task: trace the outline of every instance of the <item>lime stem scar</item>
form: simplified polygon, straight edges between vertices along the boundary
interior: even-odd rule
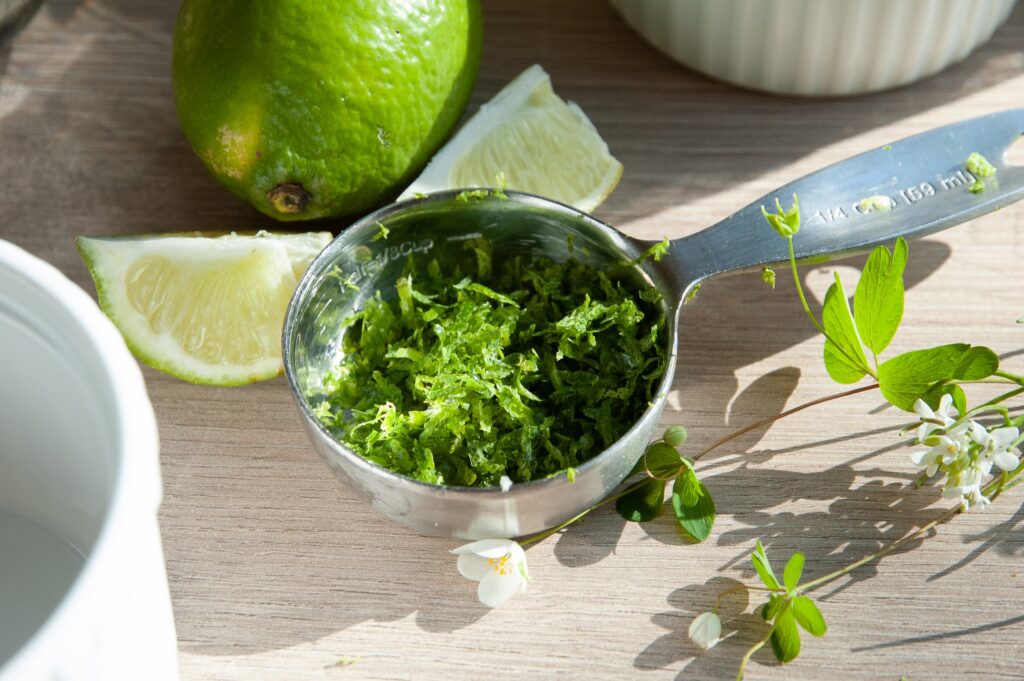
[[[283,183],[270,190],[267,194],[267,198],[278,212],[285,213],[299,213],[303,211],[311,199],[311,195],[307,192],[301,184],[295,183]]]

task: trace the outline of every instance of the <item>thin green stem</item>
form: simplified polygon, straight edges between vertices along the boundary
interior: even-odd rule
[[[813,590],[843,576],[864,565],[879,559],[915,540],[939,525],[947,521],[963,511],[960,507],[956,507],[937,519],[928,523],[886,547],[846,566],[816,579],[797,586],[793,591],[793,595]]]
[[[1018,375],[1011,372],[1006,371],[1002,370],[997,370],[992,374],[1009,380],[1020,385],[1024,386],[1024,376]]]
[[[1003,377],[998,377],[994,378],[988,377],[990,378],[962,380],[958,379],[948,381],[949,384],[962,385],[987,384],[1010,385],[1017,385],[1021,384],[1017,381]]]
[[[879,559],[921,537],[933,529],[963,512],[962,507],[957,506],[941,516],[884,548],[842,568],[800,585],[792,591],[792,596],[813,590],[843,576],[864,565]],[[983,492],[992,500],[998,497],[1001,493],[1015,485],[1009,485],[1024,469],[1024,462],[1012,474],[1004,475],[987,483]]]
[[[990,493],[989,498],[990,502],[991,502],[998,498],[1005,489],[1007,484],[1011,479],[1011,473],[1003,470],[997,482],[997,485],[994,490]]]
[[[998,482],[998,487],[989,499],[993,500],[1001,494],[1015,487],[1024,481],[1024,475],[1020,475],[1024,470],[1024,462],[1023,460],[1013,472],[1006,472],[1004,471]],[[992,485],[991,481],[986,489]]]
[[[1011,420],[1009,414],[1009,410],[1005,405],[995,405],[979,407],[968,412],[968,416],[973,417],[979,416],[983,413],[994,413],[1003,417],[1004,425],[1009,426]]]
[[[1001,489],[1001,492],[1006,492],[1014,488],[1023,482],[1024,482],[1024,477],[1020,476],[1015,477],[1011,476],[1006,484],[1005,483]]]
[[[808,408],[834,400],[873,390],[879,388],[879,384],[875,383],[813,400],[749,425],[722,438],[692,457],[691,461],[695,462],[715,449],[747,433]],[[526,546],[539,542],[581,519],[595,509],[612,502],[639,488],[650,480],[663,480],[650,474],[645,461],[644,465],[647,476],[617,493],[606,498],[575,516],[552,528],[519,541],[521,545]],[[995,398],[971,410],[968,414],[975,415],[984,411],[993,411],[992,407],[1005,400],[1024,392],[1024,386]],[[869,556],[846,570],[853,569],[867,562],[881,557],[897,547],[892,546]],[[796,274],[795,260],[791,258],[791,263],[798,290],[805,309],[812,319]],[[843,574],[826,575],[829,581]],[[908,540],[919,535],[920,531],[904,539]],[[1014,482],[1005,489],[1009,489],[1021,483]],[[789,239],[791,254],[793,239]],[[800,589],[807,588],[803,584]]]
[[[792,236],[787,237],[788,245],[790,266],[798,295],[804,310],[814,325],[827,341],[831,342],[833,347],[852,365],[863,369],[866,374],[870,375],[877,380],[877,373],[869,367],[862,364],[857,358],[851,357],[842,344],[833,339],[811,311],[800,281],[796,262]]]
[[[796,262],[792,236],[787,237],[789,253],[789,261],[796,289],[800,300],[804,310],[816,328],[827,338],[828,334],[811,311],[805,296],[799,276]]]
[[[837,393],[804,403],[793,408],[751,424],[722,438],[691,458],[695,462],[706,454],[736,438],[788,416],[813,406],[837,399],[873,390],[879,388],[879,384],[873,384]]]
[[[718,441],[693,457],[691,461],[695,461],[716,448],[746,433],[797,412],[822,403],[879,388],[877,383],[824,397],[808,402],[776,415],[750,425]],[[543,540],[582,518],[594,510],[604,505],[615,501],[640,487],[652,479],[661,480],[651,476],[645,462],[645,468],[648,472],[648,476],[629,486],[620,492],[606,498],[575,516],[552,528],[526,538],[518,542],[523,546],[527,546]]]
[[[769,424],[775,421],[810,407],[833,400],[876,389],[879,384],[871,384],[810,401],[774,416],[759,421],[729,435],[721,439],[696,455],[690,460],[695,461],[716,448],[746,433]],[[582,518],[594,510],[604,505],[615,501],[640,487],[652,479],[662,480],[651,475],[644,461],[648,476],[627,487],[620,492],[606,498],[575,516],[552,528],[526,538],[518,542],[523,546],[527,546],[543,540]]]
[[[736,675],[736,681],[741,681],[744,677],[746,667],[753,654],[755,653],[767,643],[771,635],[771,630],[769,630],[768,634],[749,649],[745,654],[742,659]]]
[[[1008,392],[994,398],[974,409],[970,410],[972,414],[978,411],[1001,403],[1019,394],[1024,393],[1024,387],[1022,387]]]
[[[543,540],[582,518],[594,510],[609,503],[613,502],[639,488],[651,480],[645,477],[621,491],[606,498],[594,505],[586,509],[575,516],[554,527],[534,535],[528,537],[519,541],[521,546],[528,546]]]
[[[780,589],[771,589],[766,587],[752,586],[741,583],[733,586],[725,590],[718,594],[713,611],[717,613],[718,609],[720,608],[723,597],[729,594],[741,591],[749,591],[754,590],[758,591],[775,592],[783,591]]]

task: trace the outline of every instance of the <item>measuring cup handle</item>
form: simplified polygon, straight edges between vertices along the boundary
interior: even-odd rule
[[[1024,134],[1024,108],[1017,108],[938,128],[847,159],[794,181],[765,196],[722,221],[698,233],[673,241],[664,263],[673,270],[673,277],[680,285],[679,296],[683,296],[690,287],[711,276],[754,269],[788,260],[787,240],[776,235],[761,214],[761,205],[773,213],[776,197],[786,209],[798,195],[802,225],[793,242],[798,260],[822,261],[862,251],[902,237],[918,237],[949,228],[1024,198],[1024,166],[1008,164],[1005,152]],[[996,168],[996,175],[983,180],[985,189],[976,193],[970,190],[977,179],[964,165],[971,152],[979,152]]]

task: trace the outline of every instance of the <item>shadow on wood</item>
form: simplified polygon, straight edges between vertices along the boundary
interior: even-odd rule
[[[761,593],[747,591],[743,582],[723,577],[716,577],[705,584],[691,585],[677,589],[669,594],[667,602],[671,609],[656,615],[652,618],[653,623],[667,631],[637,655],[634,661],[634,668],[642,670],[664,669],[676,663],[690,661],[677,679],[734,679],[738,662],[746,650],[767,633],[767,627],[758,614],[749,610],[760,601]],[[697,615],[712,609],[720,595],[727,592],[728,596],[722,598],[718,613],[722,621],[723,638],[714,648],[704,651],[689,640],[688,631],[690,624]]]

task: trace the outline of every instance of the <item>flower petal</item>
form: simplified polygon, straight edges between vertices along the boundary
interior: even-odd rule
[[[970,437],[977,443],[983,446],[989,441],[989,434],[986,428],[973,420],[969,422],[970,432]]]
[[[719,642],[721,635],[721,621],[718,615],[713,612],[704,612],[697,616],[690,625],[688,631],[689,638],[697,645],[705,650],[709,649]]]
[[[948,393],[944,393],[940,399],[939,407],[936,413],[938,415],[942,418],[948,418],[950,409],[953,403],[953,399],[952,395]]]
[[[955,440],[964,440],[972,426],[973,422],[963,422],[954,425],[951,419],[946,428],[946,436]]]
[[[457,569],[462,576],[473,581],[481,581],[488,573],[492,571],[492,565],[484,558],[472,553],[463,553],[458,556],[457,565]]]
[[[510,553],[513,546],[519,546],[516,542],[506,539],[483,539],[459,547],[450,551],[457,555],[467,553],[471,553],[488,558],[499,558]]]
[[[931,419],[935,418],[935,412],[920,398],[914,402],[914,411],[923,419]]]
[[[502,604],[521,588],[525,588],[525,584],[517,570],[514,569],[503,575],[496,571],[492,571],[479,583],[478,592],[478,598],[483,605],[494,608]]]
[[[911,456],[912,463],[916,466],[923,466],[929,463],[935,459],[934,449],[930,449],[926,450],[919,450],[912,453]]]
[[[1005,451],[997,451],[993,456],[993,463],[1001,469],[1008,472],[1015,470],[1019,464],[1019,458],[1011,452],[1003,450]]]
[[[916,438],[919,443],[923,444],[925,439],[938,427],[934,424],[930,423],[923,423],[916,429]]]
[[[518,571],[524,581],[524,590],[526,582],[530,581],[526,555],[525,552],[518,543],[513,543],[510,553],[510,559],[514,569]]]
[[[1015,427],[1002,427],[991,431],[990,435],[993,446],[999,449],[1005,449],[1019,437],[1019,429]]]

